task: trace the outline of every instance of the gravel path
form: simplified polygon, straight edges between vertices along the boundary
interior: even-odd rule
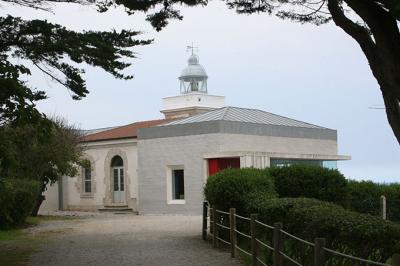
[[[128,214],[102,214],[78,219],[46,222],[30,230],[32,234],[45,235],[50,235],[38,251],[32,257],[30,265],[38,266],[49,265],[153,265],[241,265],[238,260],[230,258],[230,254],[225,251],[213,249],[210,244],[201,240],[201,216],[139,216]]]

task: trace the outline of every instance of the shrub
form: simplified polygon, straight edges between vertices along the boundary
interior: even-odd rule
[[[253,168],[243,168],[241,169],[227,169],[217,173],[214,175],[208,178],[204,191],[205,196],[211,205],[215,205],[219,209],[224,210],[228,210],[229,208],[234,206],[238,212],[246,212],[246,207],[249,201],[262,201],[266,199],[272,198],[277,196],[273,182],[267,171]]]
[[[380,215],[380,197],[382,194],[381,187],[377,184],[370,181],[357,181],[351,180],[348,182],[347,191],[348,194],[346,208],[355,211],[362,213],[365,213],[373,215]]]
[[[313,242],[316,237],[324,237],[327,241],[327,247],[353,255],[378,261],[384,262],[394,254],[400,252],[400,225],[370,215],[349,211],[340,206],[330,203],[319,201],[314,199],[298,198],[281,198],[279,199],[271,199],[252,207],[251,211],[259,213],[259,219],[267,223],[282,222],[285,230],[297,236],[307,240]],[[301,245],[297,242],[296,246]]]
[[[280,197],[292,197],[294,198],[301,197],[313,198],[321,200],[341,204],[345,203],[346,193],[346,178],[337,170],[323,168],[318,166],[304,165],[291,165],[293,166],[279,167],[273,167],[269,169],[270,175],[274,177],[276,189]]]
[[[392,221],[400,222],[400,184],[381,184],[382,192],[382,196],[383,194],[386,198],[387,206],[387,218]]]
[[[352,180],[348,182],[347,191],[347,198],[346,207],[350,209],[358,212],[365,213],[378,216],[381,215],[380,197],[383,195],[386,197],[387,207],[387,218],[390,220],[400,222],[400,184],[382,184],[374,183],[370,181],[356,181]]]
[[[37,181],[21,179],[2,179],[0,183],[0,229],[9,228],[9,227],[23,223],[30,214],[32,210],[35,205],[39,189],[39,185]]]

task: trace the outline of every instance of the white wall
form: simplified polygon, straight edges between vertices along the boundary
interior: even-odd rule
[[[175,213],[200,214],[203,198],[203,188],[207,175],[207,166],[206,159],[209,154],[214,153],[218,158],[218,154],[222,154],[228,152],[233,152],[237,154],[244,154],[251,152],[300,154],[317,154],[336,155],[337,148],[336,141],[328,140],[297,138],[289,138],[262,136],[217,133],[215,134],[209,134],[175,137],[147,139],[139,140],[138,147],[139,201],[139,213]],[[179,165],[183,166],[185,173],[185,204],[176,205],[167,203],[167,167],[175,165]]]
[[[202,93],[190,93],[188,94],[184,94],[176,96],[168,97],[162,99],[162,107],[161,111],[174,110],[184,108],[194,107],[215,108],[221,108],[225,106],[225,97],[223,96],[210,95]]]
[[[66,205],[68,209],[96,210],[105,206],[105,205],[109,205],[106,199],[111,197],[111,172],[109,167],[110,165],[111,158],[116,155],[120,155],[124,161],[125,177],[125,193],[128,193],[127,197],[128,201],[126,202],[129,207],[136,210],[136,203],[138,191],[137,188],[137,150],[136,141],[122,141],[120,142],[109,142],[104,145],[103,142],[91,143],[87,146],[85,153],[92,164],[92,197],[85,195],[81,193],[82,189],[82,178],[76,177],[70,178],[69,177],[67,187],[63,188],[69,197]]]
[[[42,203],[40,207],[39,212],[41,214],[45,214],[51,211],[55,211],[58,210],[59,205],[58,196],[58,183],[54,183],[56,184],[49,185],[48,184],[47,189],[44,194],[45,195],[45,199]]]

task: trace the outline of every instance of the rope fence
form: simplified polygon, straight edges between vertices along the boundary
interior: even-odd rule
[[[325,246],[326,242],[325,238],[316,238],[313,243],[284,231],[282,223],[274,223],[274,225],[269,225],[258,220],[258,214],[251,214],[250,217],[241,216],[237,214],[235,208],[230,208],[229,212],[224,211],[208,206],[208,202],[203,202],[203,229],[202,234],[203,240],[208,240],[209,235],[212,239],[213,245],[216,249],[222,243],[230,247],[231,257],[236,257],[239,251],[251,258],[251,265],[269,265],[269,261],[273,262],[272,266],[281,266],[286,265],[288,261],[290,265],[305,266],[310,264],[304,264],[292,257],[283,250],[285,243],[285,237],[289,238],[305,245],[312,250],[313,256],[313,266],[324,266],[328,265],[327,255],[335,256],[355,262],[361,265],[382,266],[400,266],[400,255],[395,253],[392,257],[392,264],[383,263],[357,257],[330,249]],[[270,230],[272,234],[271,245],[262,240],[257,227],[266,230]],[[237,236],[243,237],[250,241],[250,248],[242,247],[238,245]],[[269,250],[272,254],[268,261],[260,256],[260,249]],[[250,234],[240,231],[237,227],[238,219],[244,227],[250,229]],[[225,235],[225,239],[220,236],[220,233]]]

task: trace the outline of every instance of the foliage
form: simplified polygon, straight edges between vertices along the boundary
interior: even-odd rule
[[[74,99],[85,97],[88,92],[83,75],[85,71],[72,64],[85,63],[92,66],[100,67],[117,78],[124,79],[132,79],[132,75],[124,75],[121,71],[130,66],[131,64],[120,59],[127,58],[135,58],[135,53],[129,49],[135,46],[148,44],[152,41],[142,41],[133,39],[139,32],[129,30],[105,32],[86,31],[82,32],[71,31],[60,25],[50,23],[43,20],[32,20],[28,21],[10,16],[0,18],[0,85],[1,89],[0,98],[0,125],[15,120],[23,116],[29,119],[36,113],[35,102],[46,98],[44,91],[38,91],[29,87],[27,83],[23,80],[24,76],[32,74],[30,70],[26,65],[12,63],[11,58],[17,58],[27,60],[55,81],[70,90]]]
[[[257,14],[261,13],[274,14],[280,18],[287,19],[302,23],[324,24],[331,20],[347,34],[353,38],[361,48],[366,57],[372,72],[378,83],[383,96],[388,121],[399,143],[400,143],[400,82],[398,78],[400,71],[400,34],[398,24],[400,20],[400,2],[393,0],[325,0],[319,1],[299,0],[224,0],[228,7],[234,9],[240,14]],[[148,13],[147,19],[157,31],[165,27],[170,19],[183,19],[176,5],[199,6],[207,5],[208,0],[151,0],[147,1],[137,0],[70,0],[69,3],[96,4],[99,12],[106,12],[111,7],[122,6],[129,15],[138,12]],[[87,93],[81,74],[82,70],[64,63],[59,59],[68,54],[64,44],[60,43],[61,51],[57,51],[47,58],[37,57],[37,55],[46,54],[47,45],[39,49],[39,53],[33,53],[33,58],[23,50],[20,55],[17,51],[17,56],[25,57],[30,60],[44,72],[52,76],[56,80],[72,90],[77,98],[81,97]],[[83,52],[83,56],[72,58],[77,63],[85,62],[102,67],[117,77],[121,77],[120,74],[115,73],[107,66],[114,65],[116,54],[126,56],[127,50],[119,53],[112,49],[97,49],[101,47],[111,48],[115,46],[115,42],[106,43],[100,33],[93,34],[99,37],[100,43],[95,42],[95,52],[86,54],[88,48],[93,48],[91,41],[88,46],[81,45],[84,38],[73,38],[78,44],[78,53]],[[39,0],[35,1],[15,0],[2,0],[2,1],[40,9],[49,10],[48,2],[60,2],[56,0]],[[0,30],[0,55],[9,56],[4,52],[4,48],[12,47],[17,50],[21,48],[19,43],[13,43],[13,39],[4,41],[3,32]],[[63,82],[38,64],[44,64],[54,70],[60,67],[62,73],[67,79]],[[97,53],[98,51],[105,52],[115,51],[110,61],[105,64],[97,64],[102,53]],[[11,29],[11,36],[16,37],[20,36],[20,31],[17,19],[15,24],[11,24],[4,28]],[[42,35],[33,35],[42,41],[51,35],[51,31],[47,31]],[[55,40],[65,39],[70,40],[62,35],[55,34]],[[35,29],[30,27],[28,34],[36,34]],[[45,22],[47,29],[56,28]],[[25,38],[34,43],[36,38]],[[13,66],[14,70],[18,72],[19,66]],[[126,67],[122,64],[115,64],[121,66],[120,70]],[[121,47],[132,47],[133,44]],[[126,45],[127,41],[119,43]],[[145,41],[139,44],[148,44]],[[39,33],[43,29],[39,27]],[[17,79],[17,83],[23,83]],[[84,59],[76,61],[77,58]],[[114,41],[114,36],[110,39]],[[4,102],[0,98],[0,103]]]
[[[251,201],[259,201],[266,200],[270,198],[276,197],[276,194],[272,178],[268,174],[265,170],[263,170],[252,168],[243,168],[239,169],[225,169],[208,178],[204,191],[205,196],[211,205],[213,205],[222,210],[227,210],[233,206],[240,212],[246,211],[246,202]]]
[[[22,124],[11,124],[0,127],[0,178],[5,179],[13,178],[34,180],[39,182],[39,189],[35,191],[38,205],[33,214],[36,213],[41,203],[41,194],[46,188],[47,184],[56,182],[63,175],[74,176],[77,171],[77,166],[83,163],[81,159],[82,149],[78,144],[79,138],[79,131],[67,125],[61,119],[49,120],[43,117],[34,123]]]
[[[370,181],[356,181],[352,180],[348,182],[347,189],[348,197],[346,207],[350,209],[358,212],[365,213],[373,215],[380,216],[381,214],[380,198],[382,195],[386,197],[387,209],[387,218],[393,221],[400,222],[400,184],[382,184],[374,183]]]
[[[80,157],[81,151],[77,144],[79,136],[78,131],[68,126],[60,120],[52,121],[36,109],[36,102],[46,98],[46,93],[42,90],[31,88],[25,80],[27,76],[31,75],[31,66],[36,67],[53,80],[69,90],[73,99],[80,99],[86,96],[88,92],[84,77],[84,71],[80,66],[84,64],[101,68],[115,77],[121,79],[130,79],[134,76],[123,74],[124,70],[132,64],[128,60],[136,57],[132,47],[150,44],[151,40],[135,40],[139,32],[131,30],[114,31],[92,31],[88,30],[80,32],[70,30],[60,25],[51,23],[41,19],[26,20],[8,15],[0,17],[0,178],[11,178],[37,180],[40,187],[36,192],[38,204],[34,210],[34,214],[40,205],[42,199],[41,194],[46,188],[47,184],[57,181],[61,175],[69,175],[73,176],[76,172],[76,165],[82,163]],[[2,2],[7,2],[40,9],[48,10],[48,1],[3,0]],[[88,1],[73,0],[68,2],[84,3]]]
[[[337,170],[329,169],[317,166],[296,164],[291,166],[277,167],[273,167],[269,169],[270,175],[274,177],[276,190],[280,197],[304,197],[313,198],[325,201],[343,204],[346,197],[346,178]]]
[[[396,183],[398,184],[381,184],[382,194],[386,197],[387,209],[387,218],[392,221],[400,222],[400,184]]]
[[[332,21],[347,34],[356,41],[365,55],[372,72],[378,83],[383,96],[388,121],[399,143],[400,143],[400,82],[398,78],[400,71],[400,34],[398,24],[400,20],[400,2],[395,0],[323,0],[319,1],[305,0],[224,0],[228,7],[235,10],[240,14],[257,14],[262,13],[273,14],[282,19],[287,19],[301,23],[309,23],[320,25]],[[133,13],[138,10],[146,12],[161,7],[153,13],[149,14],[147,18],[156,29],[160,30],[167,25],[169,19],[183,19],[174,5],[178,4],[195,5],[204,5],[209,2],[205,0],[155,0],[151,1],[101,0],[97,2],[101,10],[106,11],[110,6],[121,5],[125,7],[128,13]]]
[[[36,203],[36,200],[39,189],[39,182],[34,180],[22,179],[17,179],[1,179],[0,186],[0,229],[6,228],[23,223],[30,214]]]
[[[381,190],[379,185],[370,181],[356,181],[350,180],[347,187],[348,195],[346,207],[349,209],[362,213],[367,213],[373,215],[380,215],[380,202]]]
[[[81,148],[77,145],[79,140],[79,132],[73,128],[66,125],[62,120],[54,121],[42,119],[37,124],[9,125],[0,128],[0,177],[13,177],[43,181],[47,184],[48,183],[57,181],[60,176],[65,175],[75,175],[76,171],[76,163],[80,163]]]
[[[281,198],[277,199],[271,199],[250,207],[253,213],[259,213],[260,220],[269,224],[277,222],[282,222],[285,230],[292,234],[312,242],[318,237],[324,237],[327,241],[327,247],[353,255],[378,261],[384,262],[394,254],[400,252],[400,225],[387,221],[381,219],[377,217],[346,210],[337,205],[312,199],[302,198]],[[291,247],[302,245],[298,242],[293,245],[287,245]],[[290,252],[296,253],[293,248]]]

